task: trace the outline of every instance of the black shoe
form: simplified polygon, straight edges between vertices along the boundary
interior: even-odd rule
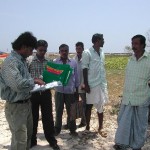
[[[66,124],[62,126],[62,129],[67,130],[69,129],[68,125]]]
[[[80,123],[78,126],[78,128],[81,128],[86,126],[86,124],[84,123]]]
[[[75,137],[79,135],[78,134],[76,131],[72,131],[71,133],[70,131],[70,135]]]
[[[116,150],[126,150],[126,148],[116,144],[112,147]]]
[[[54,150],[60,150],[59,146],[56,144],[52,145],[49,146]]]

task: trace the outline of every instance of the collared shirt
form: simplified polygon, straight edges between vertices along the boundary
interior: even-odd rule
[[[129,103],[133,106],[137,106],[141,105],[145,102],[150,98],[150,87],[148,86],[148,82],[150,79],[150,55],[149,53],[145,51],[143,55],[140,59],[136,60],[136,58],[134,55],[130,58],[126,68],[125,81],[123,93],[123,97],[122,102],[123,104],[128,105]]]
[[[81,93],[85,93],[85,91],[81,89],[82,84],[84,83],[83,80],[83,71],[81,66],[82,58],[79,60],[77,55],[73,58],[76,60],[77,64],[77,68],[79,76],[78,75],[79,79],[79,82],[80,84],[78,88],[78,92]]]
[[[73,69],[72,74],[70,78],[70,80],[69,80],[67,85],[62,87],[57,87],[55,88],[57,92],[68,94],[70,94],[74,93],[76,89],[79,85],[78,73],[77,68],[77,64],[75,60],[73,59],[68,58],[67,63],[65,64],[69,64],[72,69]],[[59,58],[58,58],[53,61],[58,64],[63,64],[62,60]]]
[[[48,61],[48,59],[47,61],[44,57],[43,60],[39,60],[37,56],[35,54],[34,58],[33,56],[29,58],[28,58],[29,72],[31,73],[31,77],[34,78],[41,78],[42,75],[45,67]]]
[[[88,70],[88,83],[91,88],[100,85],[105,94],[108,96],[107,85],[105,69],[105,62],[104,64],[105,57],[103,52],[100,48],[99,52],[100,50],[100,55],[98,55],[98,54],[92,46],[91,48],[83,51],[82,58],[82,69],[83,69],[87,68]]]
[[[25,59],[15,51],[12,51],[10,55],[4,60],[1,71],[0,75],[1,85],[1,98],[10,102],[15,102],[20,100],[24,100],[30,98],[30,91],[33,89],[34,85],[34,81],[31,77],[28,70],[27,64]]]

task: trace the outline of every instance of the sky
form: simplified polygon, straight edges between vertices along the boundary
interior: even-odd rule
[[[85,49],[90,48],[92,45],[91,39],[93,34],[100,33],[104,35],[105,45],[104,43],[103,49],[105,53],[120,53],[125,52],[125,46],[131,46],[131,39],[134,35],[139,34],[146,36],[147,31],[150,30],[150,9],[150,0],[0,0],[0,51],[6,51],[10,52],[12,50],[11,43],[22,33],[26,31],[31,31],[36,38],[37,36],[37,40],[43,39],[47,41],[49,45],[48,50],[50,52],[57,52],[60,45],[64,43],[68,45],[70,52],[75,52],[75,43],[79,41],[83,42]]]

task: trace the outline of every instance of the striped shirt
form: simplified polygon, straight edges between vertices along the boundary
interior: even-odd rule
[[[32,78],[40,78],[41,76],[42,74],[43,76],[43,72],[46,65],[48,61],[48,60],[45,59],[45,57],[42,61],[40,60],[39,60],[37,56],[33,56],[28,58],[29,71],[31,74]]]
[[[15,102],[20,100],[24,100],[30,98],[30,91],[33,89],[34,85],[34,81],[31,77],[28,70],[27,64],[25,59],[15,51],[12,51],[10,55],[4,60],[1,71],[0,76],[1,90],[1,98],[10,102]]]
[[[126,68],[125,81],[123,93],[123,99],[122,103],[125,105],[128,105],[129,103],[133,106],[138,106],[144,104],[150,97],[150,88],[148,84],[148,82],[150,79],[150,55],[149,53],[145,51],[143,55],[140,59],[136,60],[136,58],[134,55],[130,58]]]

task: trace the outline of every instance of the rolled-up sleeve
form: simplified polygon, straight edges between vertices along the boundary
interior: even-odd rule
[[[85,68],[89,69],[90,57],[90,56],[87,50],[85,50],[84,52],[83,50],[82,59],[82,64],[81,65],[82,69],[86,69]]]

